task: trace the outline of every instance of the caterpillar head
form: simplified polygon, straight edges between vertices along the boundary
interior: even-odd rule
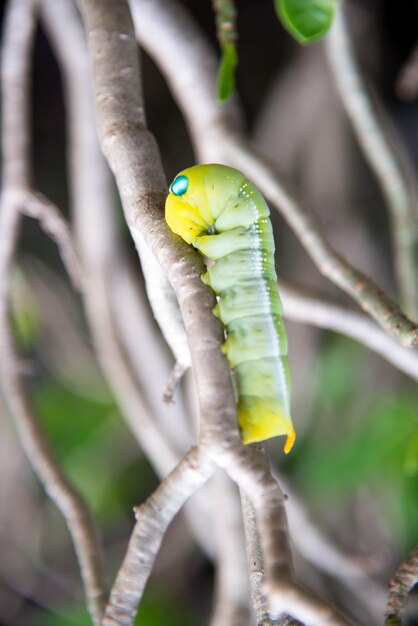
[[[209,231],[214,222],[223,210],[227,201],[232,197],[236,197],[241,184],[245,179],[242,173],[232,168],[217,164],[209,164],[207,165],[199,165],[188,168],[179,173],[171,185],[166,202],[165,211],[166,220],[171,230],[182,237],[187,243],[192,244],[195,238],[204,233]]]

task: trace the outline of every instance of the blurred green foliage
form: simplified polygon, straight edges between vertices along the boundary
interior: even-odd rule
[[[22,349],[29,350],[35,345],[42,331],[42,323],[39,310],[35,300],[32,295],[31,287],[23,272],[19,268],[15,268],[12,275],[11,304],[11,320],[14,333],[17,341]]]
[[[406,550],[416,544],[418,523],[418,418],[416,389],[413,383],[403,382],[399,390],[368,388],[368,383],[364,381],[365,374],[364,363],[367,353],[365,349],[343,338],[330,336],[325,343],[315,373],[317,391],[312,422],[299,445],[297,459],[290,460],[290,466],[301,493],[315,506],[330,507],[339,507],[357,492],[370,492],[379,504],[386,525],[390,527],[394,542]]]
[[[65,387],[57,381],[49,380],[35,389],[33,396],[34,404],[52,447],[69,477],[79,488],[98,516],[101,523],[116,524],[120,516],[132,516],[132,506],[145,498],[159,482],[146,458],[142,456],[135,441],[125,425],[115,404],[110,395],[106,398],[105,389],[100,396],[100,400],[80,395]]]
[[[135,626],[160,626],[164,625],[177,626],[201,626],[202,622],[183,604],[178,602],[150,586],[145,593],[139,611],[135,620]],[[70,607],[65,609],[59,614],[42,614],[34,626],[91,626],[91,621],[85,609],[78,607]]]

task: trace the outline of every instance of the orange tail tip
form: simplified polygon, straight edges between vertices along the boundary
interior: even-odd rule
[[[284,448],[285,455],[286,454],[288,454],[291,450],[294,444],[296,437],[296,433],[294,428],[292,427],[287,436],[286,442]]]

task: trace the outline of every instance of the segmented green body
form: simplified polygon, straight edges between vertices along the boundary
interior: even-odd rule
[[[203,281],[212,287],[219,299],[214,311],[224,323],[227,336],[223,349],[235,374],[239,396],[238,401],[238,417],[244,443],[262,440],[276,435],[288,434],[285,451],[290,450],[295,437],[290,415],[290,386],[286,337],[274,263],[274,241],[268,206],[258,189],[237,170],[221,165],[197,165],[180,173],[171,186],[166,205],[166,219],[171,229],[191,244],[213,263],[202,277]]]

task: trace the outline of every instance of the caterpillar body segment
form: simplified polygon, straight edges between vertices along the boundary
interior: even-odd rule
[[[287,355],[287,340],[282,318],[282,308],[278,290],[274,259],[275,248],[268,206],[260,192],[241,172],[223,165],[210,164],[195,166],[182,171],[172,183],[166,203],[166,221],[171,229],[214,263],[202,276],[202,280],[214,290],[219,300],[213,312],[223,321],[227,336],[223,349],[234,372],[239,396],[237,409],[243,444],[259,441],[279,435],[288,435],[284,452],[289,452],[296,437],[290,415],[290,382]]]

